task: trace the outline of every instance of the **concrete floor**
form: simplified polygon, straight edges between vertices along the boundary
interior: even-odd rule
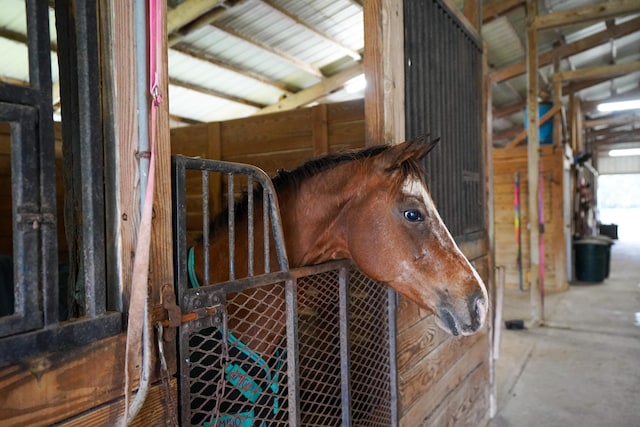
[[[545,300],[545,326],[516,331],[503,329],[499,354],[496,364],[497,412],[489,427],[570,427],[574,426],[587,427],[640,427],[640,242],[619,241],[613,246],[610,277],[601,284],[573,284],[567,292],[551,294]],[[504,301],[504,319],[530,319],[529,294],[516,291],[506,291]]]

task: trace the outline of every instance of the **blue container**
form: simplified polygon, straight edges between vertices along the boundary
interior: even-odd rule
[[[554,120],[550,118],[550,120],[543,124],[539,128],[539,145],[551,145],[553,142],[553,124]],[[547,102],[539,103],[538,112],[538,117],[540,118],[545,114],[552,108],[553,104]],[[524,114],[524,128],[527,129],[528,127],[528,113],[525,107]]]

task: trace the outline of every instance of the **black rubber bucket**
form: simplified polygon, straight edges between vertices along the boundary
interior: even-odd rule
[[[587,282],[601,282],[607,277],[608,263],[607,256],[609,252],[610,248],[609,244],[600,240],[594,239],[585,239],[574,242],[575,257],[576,277],[578,281]]]

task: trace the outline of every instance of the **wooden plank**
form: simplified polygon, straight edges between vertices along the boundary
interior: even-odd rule
[[[539,30],[548,29],[588,22],[599,20],[603,21],[609,18],[628,15],[640,11],[640,3],[636,0],[613,0],[605,3],[601,3],[553,13],[545,15],[537,16],[533,24],[534,27]]]
[[[454,392],[452,396],[447,396],[448,404],[440,406],[432,416],[423,421],[423,425],[433,426],[446,425],[458,425],[463,426],[482,425],[488,422],[489,418],[489,414],[487,410],[489,406],[489,391],[486,385],[489,381],[489,371],[487,363],[477,367],[460,385]]]
[[[124,399],[118,399],[117,401],[108,403],[97,408],[62,422],[56,425],[62,427],[71,427],[102,426],[115,425],[124,413]],[[160,384],[155,384],[150,387],[147,397],[140,411],[140,415],[133,420],[130,426],[135,427],[140,427],[154,425],[158,426],[167,424],[167,412],[163,410],[165,403],[164,387]],[[171,392],[173,395],[174,402],[177,402],[177,382],[174,378],[171,382]]]
[[[486,339],[487,331],[486,325],[481,331],[473,335],[465,337],[450,337],[409,369],[411,370],[399,372],[399,397],[400,413],[403,414],[419,401],[425,393],[437,384],[444,375],[453,368],[462,355],[469,349],[473,347],[476,342]],[[464,366],[463,370],[469,368]]]
[[[482,339],[477,340],[475,344],[460,354],[460,358],[455,363],[439,380],[425,392],[421,394],[411,407],[405,410],[400,421],[400,425],[409,427],[423,425],[448,425],[453,419],[440,423],[432,423],[425,420],[439,416],[439,412],[435,413],[437,409],[452,406],[457,407],[451,401],[471,387],[479,386],[485,389],[488,382],[488,374],[478,378],[477,373],[481,371],[488,372],[488,361],[487,361],[489,342],[488,334]],[[464,425],[482,425],[483,415]],[[488,404],[480,402],[469,406],[479,406],[487,408]],[[447,405],[441,405],[445,400]]]
[[[566,81],[587,80],[601,78],[611,78],[640,71],[640,62],[631,62],[633,63],[618,64],[594,67],[575,70],[562,71],[554,74],[554,79],[562,81]]]
[[[329,150],[328,133],[328,119],[327,104],[321,104],[312,108],[312,138],[313,152],[316,157],[324,154],[328,154]]]

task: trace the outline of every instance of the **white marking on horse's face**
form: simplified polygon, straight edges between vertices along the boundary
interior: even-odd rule
[[[428,192],[425,184],[418,178],[409,175],[402,186],[402,192],[407,196],[412,196],[422,201],[427,211],[428,218],[431,218],[430,231],[437,239],[440,243],[448,249],[455,251],[465,262],[474,278],[480,286],[485,303],[488,301],[488,294],[483,281],[476,270],[471,264],[459,248],[440,216],[431,197]],[[478,308],[480,311],[480,317],[484,320],[487,308],[486,305]],[[409,268],[408,263],[402,267]]]

